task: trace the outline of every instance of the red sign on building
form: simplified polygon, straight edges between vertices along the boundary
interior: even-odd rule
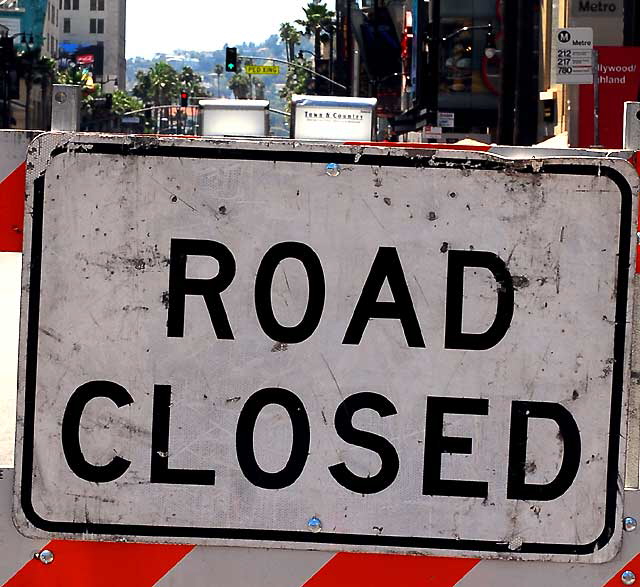
[[[638,101],[640,89],[640,47],[620,47],[603,46],[595,48],[598,52],[599,94],[599,145],[611,148],[622,148],[622,138],[624,101]],[[588,147],[596,144],[594,136],[594,85],[580,85],[579,90],[579,122],[578,147]]]

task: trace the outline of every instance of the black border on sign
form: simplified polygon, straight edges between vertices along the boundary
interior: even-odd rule
[[[613,536],[618,519],[617,513],[618,473],[623,394],[625,334],[626,329],[631,236],[634,229],[632,222],[632,190],[623,175],[614,169],[596,164],[574,165],[541,162],[540,171],[524,165],[517,172],[571,175],[604,176],[614,182],[620,191],[621,205],[617,275],[609,442],[607,464],[604,527],[599,537],[589,544],[543,543],[524,542],[518,550],[511,550],[504,541],[333,533],[327,532],[316,534],[305,531],[135,525],[45,520],[36,513],[32,503],[36,391],[45,183],[44,173],[34,181],[31,245],[31,271],[29,292],[26,357],[24,428],[20,501],[26,519],[37,528],[46,532],[71,535],[169,537],[173,539],[218,539],[363,546],[398,547],[417,549],[439,549],[517,554],[530,553],[549,555],[588,555],[604,548]],[[146,143],[121,144],[96,142],[91,145],[91,154],[132,155],[212,159],[254,160],[393,167],[455,168],[502,171],[512,164],[493,160],[467,161],[445,157],[434,160],[428,156],[436,152],[426,151],[421,158],[396,155],[377,155],[363,154],[356,159],[353,153],[341,153],[270,150],[249,150],[230,148],[185,147]],[[51,153],[51,159],[58,154],[73,152],[73,146],[65,145]],[[77,148],[84,149],[88,144],[76,143]]]

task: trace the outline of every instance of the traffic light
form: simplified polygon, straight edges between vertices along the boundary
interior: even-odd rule
[[[226,47],[226,54],[225,71],[232,73],[237,73],[237,48],[233,47]]]
[[[186,91],[182,91],[180,95],[180,106],[184,108],[188,107],[189,103],[189,95]]]

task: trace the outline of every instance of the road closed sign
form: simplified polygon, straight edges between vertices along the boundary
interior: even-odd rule
[[[634,255],[637,177],[627,162],[602,159],[506,160],[482,154],[290,143],[41,135],[30,147],[24,258],[15,513],[16,526],[25,534],[45,537],[474,556],[590,562],[609,560],[620,546],[630,312],[629,274]]]

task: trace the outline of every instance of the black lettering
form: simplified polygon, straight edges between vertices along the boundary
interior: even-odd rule
[[[185,303],[186,295],[203,296],[217,339],[234,339],[233,335],[220,294],[229,286],[235,277],[236,265],[233,255],[229,249],[221,243],[213,241],[196,239],[171,239],[169,283],[169,301],[167,327],[167,337],[184,337]],[[186,278],[187,260],[189,255],[196,256],[207,256],[216,260],[220,266],[217,276],[207,279]]]
[[[581,441],[579,429],[571,413],[563,406],[557,403],[549,402],[516,401],[512,402],[507,485],[507,498],[517,500],[549,501],[558,498],[567,491],[575,479],[579,468],[581,455]],[[528,433],[528,421],[532,418],[550,419],[558,425],[559,435],[563,443],[563,454],[561,466],[554,480],[545,484],[534,484],[525,482]]]
[[[445,324],[445,349],[486,350],[491,348],[500,342],[510,327],[514,309],[514,290],[512,277],[503,261],[494,253],[482,251],[449,250],[448,259]],[[488,269],[493,275],[497,283],[497,303],[496,316],[491,326],[483,333],[466,333],[462,331],[464,287],[464,271],[466,267],[483,268]]]
[[[80,444],[80,423],[84,410],[90,401],[97,398],[105,398],[110,400],[119,408],[131,404],[134,400],[124,387],[110,381],[104,381],[99,380],[85,383],[78,387],[71,396],[68,402],[63,416],[61,433],[63,450],[67,463],[74,474],[80,478],[90,482],[103,483],[114,481],[123,475],[131,464],[128,460],[118,456],[113,457],[109,463],[104,465],[95,465],[90,463],[85,459]]]
[[[280,388],[264,388],[254,393],[245,403],[239,416],[236,433],[236,448],[238,461],[241,469],[247,480],[258,487],[266,489],[281,489],[292,485],[302,473],[308,457],[310,442],[310,427],[308,417],[302,402],[297,396],[290,391]],[[256,459],[253,440],[255,427],[260,412],[267,406],[272,404],[282,406],[287,412],[291,421],[293,435],[291,452],[286,464],[279,472],[266,472],[258,464]]]
[[[171,397],[171,385],[154,385],[152,432],[151,463],[150,483],[202,485],[215,485],[215,471],[211,470],[181,469],[169,468],[169,442]]]
[[[370,409],[375,411],[383,418],[397,413],[395,407],[392,402],[382,395],[371,392],[361,392],[348,397],[338,406],[335,416],[335,429],[341,439],[350,444],[364,448],[376,453],[381,461],[380,470],[373,476],[361,477],[351,472],[343,461],[328,468],[331,474],[340,485],[355,493],[362,494],[369,494],[378,493],[389,487],[396,479],[399,469],[399,457],[393,445],[386,439],[373,433],[357,429],[353,426],[352,419],[356,412],[363,409]]]
[[[441,479],[442,453],[457,454],[472,454],[472,439],[465,437],[448,437],[443,435],[444,414],[488,415],[489,402],[485,399],[457,398],[447,397],[431,397],[427,397],[427,406],[423,479],[423,495],[432,495],[455,496],[486,498],[488,494],[488,483],[479,481]]]
[[[380,247],[374,260],[344,337],[342,344],[359,345],[370,318],[374,318],[399,320],[409,347],[425,348],[425,344],[422,335],[411,297],[397,251],[394,247]],[[384,283],[386,279],[394,299],[392,302],[383,302],[377,300]]]
[[[317,255],[308,245],[298,242],[283,242],[275,245],[266,253],[257,271],[255,289],[255,303],[258,320],[265,334],[277,342],[292,344],[302,342],[311,336],[319,324],[323,312],[325,297],[325,283],[322,265]],[[286,327],[280,324],[274,315],[271,296],[273,278],[277,267],[283,260],[289,258],[296,259],[302,263],[307,274],[308,284],[308,296],[307,307],[302,319],[296,326]]]

